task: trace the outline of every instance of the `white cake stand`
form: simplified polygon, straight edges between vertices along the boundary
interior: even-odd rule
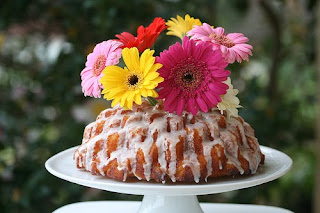
[[[114,192],[139,195],[145,195],[137,213],[175,213],[179,212],[188,213],[203,213],[198,201],[196,195],[212,194],[226,192],[254,186],[268,182],[276,179],[288,172],[292,165],[292,160],[286,154],[271,148],[260,146],[262,151],[265,155],[265,164],[260,166],[256,174],[248,176],[229,178],[222,178],[206,183],[194,184],[168,183],[164,184],[153,182],[138,181],[130,182],[122,182],[100,176],[96,176],[84,170],[77,169],[73,157],[73,153],[77,147],[70,148],[51,157],[45,164],[46,169],[52,174],[62,179],[85,186]]]

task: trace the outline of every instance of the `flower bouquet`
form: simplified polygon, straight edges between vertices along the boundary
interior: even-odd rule
[[[118,104],[125,109],[131,109],[134,103],[138,105],[142,105],[142,98],[146,98],[154,106],[160,98],[164,100],[164,110],[179,115],[186,111],[196,115],[198,111],[206,112],[211,109],[216,109],[230,116],[238,117],[239,100],[236,96],[239,90],[233,88],[230,77],[231,72],[226,69],[227,65],[236,61],[240,63],[244,60],[249,60],[248,56],[252,54],[252,46],[247,43],[249,39],[241,33],[232,33],[226,34],[222,27],[215,27],[187,15],[183,18],[179,16],[166,21],[158,16],[148,27],[141,26],[137,28],[137,37],[127,32],[116,35],[116,39],[107,40],[96,45],[92,53],[88,54],[85,66],[81,73],[82,89],[85,96],[100,98],[102,94],[105,99],[112,100],[112,107]],[[155,57],[155,50],[151,49],[163,30],[167,30],[167,35],[180,37],[181,41],[175,43]],[[125,63],[124,67],[117,66],[121,59]]]

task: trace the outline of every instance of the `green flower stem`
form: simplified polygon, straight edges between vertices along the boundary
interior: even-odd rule
[[[147,99],[149,101],[150,105],[155,106],[158,102],[155,98],[148,96]]]

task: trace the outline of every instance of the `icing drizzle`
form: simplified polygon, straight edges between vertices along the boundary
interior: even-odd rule
[[[92,172],[97,171],[102,175],[107,175],[104,169],[108,164],[116,161],[118,166],[117,169],[123,171],[123,182],[129,177],[133,175],[140,179],[150,180],[153,162],[152,150],[155,145],[158,150],[158,161],[161,171],[161,180],[165,183],[165,176],[168,176],[172,182],[176,182],[176,175],[178,159],[177,158],[176,148],[178,143],[183,142],[183,167],[187,166],[191,169],[194,180],[197,184],[203,177],[207,181],[207,177],[214,176],[214,171],[212,163],[212,151],[217,152],[219,169],[222,170],[224,166],[219,158],[225,156],[227,159],[227,164],[231,164],[237,168],[240,174],[245,173],[239,158],[239,152],[248,163],[251,174],[255,174],[261,161],[261,153],[258,142],[254,135],[253,129],[241,117],[235,118],[227,118],[216,110],[206,113],[199,112],[195,117],[185,111],[181,116],[164,111],[161,102],[153,107],[145,103],[141,106],[135,105],[132,110],[125,110],[119,107],[102,111],[96,121],[86,126],[81,146],[77,150],[74,155],[78,167]],[[137,173],[137,163],[136,155],[142,152],[144,158],[143,171],[143,176]],[[206,176],[201,177],[201,166],[199,160],[199,154],[203,155],[206,162]],[[218,146],[224,147],[222,154]],[[107,144],[111,141],[115,141],[117,143]],[[195,143],[195,141],[201,141],[201,143]]]

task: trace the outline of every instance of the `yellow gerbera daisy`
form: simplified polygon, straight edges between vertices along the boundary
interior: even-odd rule
[[[158,69],[162,67],[162,64],[159,63],[155,63],[154,50],[146,49],[139,59],[139,53],[138,48],[135,47],[131,48],[124,48],[122,52],[122,56],[126,67],[122,68],[117,66],[107,66],[103,71],[103,75],[100,81],[104,88],[101,94],[104,94],[104,98],[108,100],[113,100],[111,106],[113,107],[120,102],[120,106],[128,109],[132,109],[133,102],[139,105],[142,103],[141,96],[146,97],[158,97],[158,93],[154,89],[159,83],[163,81],[163,78],[159,76]]]
[[[192,17],[191,18],[189,14],[186,14],[184,19],[178,15],[177,14],[177,19],[173,18],[165,23],[168,27],[169,25],[167,35],[171,35],[179,37],[181,40],[186,34],[186,33],[192,29],[194,25],[196,25],[201,26],[202,24],[200,20]]]

